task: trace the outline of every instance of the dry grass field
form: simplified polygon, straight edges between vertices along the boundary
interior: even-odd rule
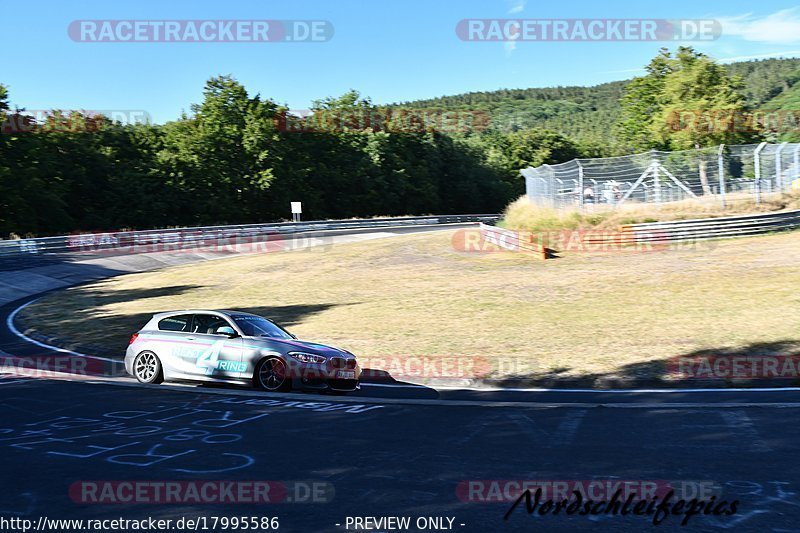
[[[572,229],[595,228],[607,230],[616,229],[623,224],[721,217],[744,214],[763,213],[800,209],[800,191],[793,191],[789,193],[765,195],[758,205],[752,195],[743,193],[729,194],[727,198],[727,206],[723,209],[717,197],[698,198],[664,203],[660,205],[629,202],[613,208],[603,204],[588,204],[582,212],[577,209],[555,209],[532,205],[525,195],[509,205],[504,213],[502,225],[510,229],[531,230]]]
[[[420,358],[430,361],[480,360],[478,376],[453,376],[489,378],[503,383],[552,385],[565,383],[604,386],[664,379],[664,361],[677,356],[700,353],[800,352],[800,232],[712,242],[653,252],[573,253],[548,262],[513,253],[470,253],[453,249],[454,232],[435,232],[301,251],[259,254],[119,277],[55,293],[26,308],[20,316],[24,327],[43,335],[57,335],[69,346],[87,346],[115,357],[123,353],[129,337],[156,311],[189,308],[231,308],[254,312],[275,319],[301,338],[341,346],[360,356],[369,368],[383,368],[403,380],[401,359]]]

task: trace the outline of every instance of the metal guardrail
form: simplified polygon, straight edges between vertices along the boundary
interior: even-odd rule
[[[617,250],[628,247],[635,250],[638,245],[740,237],[800,229],[800,210],[714,218],[658,222],[624,225],[617,231],[587,229],[583,230],[559,230],[532,232],[507,230],[484,224],[480,226],[482,243],[513,251],[532,254],[543,259],[552,258],[559,250],[568,251],[573,245],[581,250]]]
[[[10,259],[40,255],[129,249],[134,250],[138,247],[152,247],[160,245],[167,249],[182,249],[206,246],[220,241],[237,243],[244,239],[271,238],[277,236],[290,234],[333,230],[404,227],[475,222],[494,222],[501,217],[497,214],[468,214],[464,215],[435,215],[429,216],[300,222],[213,226],[97,233],[78,233],[71,235],[26,239],[0,240],[0,259]]]
[[[541,244],[520,236],[519,232],[506,230],[492,226],[500,217],[499,213],[452,215],[277,223],[194,227],[96,233],[79,233],[62,236],[12,240],[0,240],[0,260],[61,254],[94,252],[106,250],[135,251],[139,247],[151,249],[159,246],[166,250],[170,249],[181,250],[206,246],[221,242],[238,243],[245,239],[274,239],[282,235],[320,231],[423,226],[428,225],[466,223],[480,223],[480,229],[484,239],[501,247],[532,253],[547,259],[549,252]],[[622,244],[722,238],[754,235],[800,228],[800,210],[704,219],[698,219],[625,225],[616,240]],[[586,236],[587,243],[594,240],[592,236]]]
[[[633,242],[643,242],[695,240],[740,237],[783,231],[787,231],[800,228],[800,210],[782,212],[735,216],[721,218],[699,219],[647,223],[626,225],[622,227],[622,233]]]

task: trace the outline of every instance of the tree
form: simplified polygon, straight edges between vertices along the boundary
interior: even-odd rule
[[[576,146],[571,140],[556,132],[538,129],[528,129],[508,134],[508,152],[510,164],[518,169],[524,168],[528,166],[538,166],[544,164],[551,164],[563,162],[580,156]]]
[[[734,126],[734,120],[740,120],[747,109],[744,98],[741,93],[742,84],[739,78],[728,75],[726,69],[703,54],[688,47],[680,47],[674,57],[668,50],[662,49],[646,68],[648,75],[634,79],[628,86],[622,99],[622,115],[617,125],[621,137],[634,149],[668,149],[677,150],[740,141],[747,137]]]
[[[633,80],[626,90],[622,102],[623,112],[617,127],[621,137],[635,150],[653,149],[676,150],[698,149],[698,172],[704,193],[711,194],[706,171],[706,156],[699,151],[702,147],[741,142],[754,134],[740,130],[746,110],[745,98],[741,93],[742,84],[739,78],[730,76],[725,69],[703,54],[688,47],[679,47],[674,57],[667,49],[662,49],[646,68],[648,75]]]
[[[193,116],[165,125],[165,149],[159,157],[169,178],[183,193],[180,209],[198,223],[242,222],[259,219],[263,214],[261,207],[265,192],[271,185],[273,178],[270,154],[277,137],[275,121],[278,106],[270,100],[262,100],[258,95],[251,98],[244,87],[229,75],[211,78],[205,85],[203,102],[192,106]]]

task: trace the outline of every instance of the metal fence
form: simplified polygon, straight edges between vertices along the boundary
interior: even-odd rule
[[[800,189],[800,143],[786,143],[776,144],[762,143],[746,145],[723,145],[701,149],[669,152],[657,151],[617,157],[582,159],[576,159],[560,164],[526,168],[520,171],[525,179],[527,195],[535,204],[557,208],[583,208],[599,205],[611,207],[634,203],[664,203],[695,199],[712,200],[724,207],[733,202],[748,201],[759,203],[770,195]]]

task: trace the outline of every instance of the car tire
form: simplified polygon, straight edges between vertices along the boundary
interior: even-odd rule
[[[163,382],[163,368],[159,358],[155,353],[148,351],[143,351],[136,356],[133,363],[133,375],[140,383],[151,384],[159,384]]]
[[[270,392],[288,392],[291,388],[291,379],[286,362],[277,357],[268,357],[260,361],[256,368],[253,377],[253,383],[256,388]]]

